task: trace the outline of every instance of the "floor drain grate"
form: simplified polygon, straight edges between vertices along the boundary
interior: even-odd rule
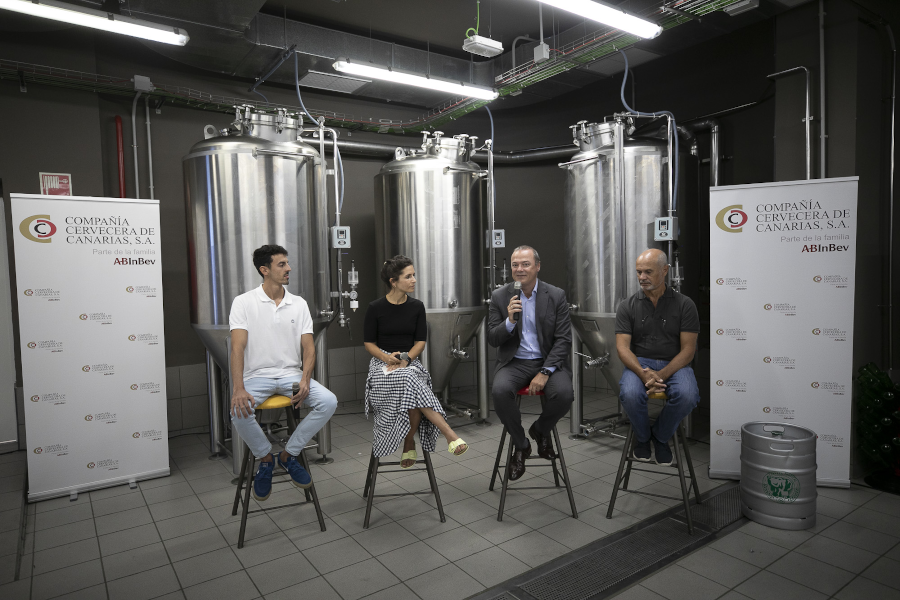
[[[740,488],[735,485],[714,492],[703,499],[703,503],[690,507],[695,529],[693,536],[687,533],[684,507],[673,508],[633,528],[604,538],[472,597],[471,600],[583,600],[603,598],[675,560],[680,556],[712,541],[717,532],[742,518],[740,503]]]

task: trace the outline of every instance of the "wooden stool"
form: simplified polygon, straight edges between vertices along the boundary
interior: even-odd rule
[[[397,469],[382,471],[381,466],[399,466],[402,462],[381,462],[380,457],[376,457],[373,452],[370,456],[370,462],[364,489],[363,497],[367,499],[367,504],[363,528],[368,529],[374,497],[389,497],[428,494],[433,494],[436,501],[441,523],[446,521],[434,471],[429,452],[421,448],[425,460],[417,460],[415,464],[425,464],[425,469],[417,468]],[[409,472],[427,470],[431,490],[425,490],[413,492],[386,494],[375,494],[375,485],[378,472]]]
[[[243,547],[246,525],[248,514],[276,510],[308,503],[311,499],[314,504],[321,530],[326,532],[326,527],[314,483],[308,488],[304,490],[306,498],[305,502],[301,502],[269,508],[265,508],[249,511],[250,492],[255,478],[255,465],[257,461],[245,442],[243,444],[245,458],[242,463],[235,496],[232,515],[236,515],[239,503],[243,504],[238,544],[239,549]],[[289,436],[294,432],[297,426],[297,419],[294,408],[291,404],[291,398],[281,395],[273,395],[256,407],[255,411],[286,408]],[[283,472],[273,474],[273,486],[277,483],[293,483],[289,473]],[[299,457],[303,467],[309,472],[310,466],[305,454],[305,449],[318,447],[317,443],[306,445]],[[275,477],[282,477],[281,481],[276,481]],[[242,489],[244,493],[242,498]]]
[[[679,425],[673,438],[675,450],[675,457],[677,471],[682,493],[681,498],[636,490],[628,490],[627,485],[632,470],[659,474],[659,472],[647,469],[633,468],[632,464],[635,460],[632,453],[636,437],[632,426],[626,438],[607,513],[607,519],[611,518],[620,484],[622,490],[631,493],[683,501],[689,534],[693,535],[693,524],[690,506],[690,494],[686,484],[682,460],[682,449],[689,472],[697,505],[701,503],[700,494],[684,431],[683,420]],[[648,394],[649,400],[668,400],[665,392],[656,392]],[[623,479],[623,469],[625,473]]]
[[[534,465],[543,467],[552,466],[555,486],[533,486],[516,488],[521,490],[530,489],[552,489],[560,487],[560,478],[562,478],[566,488],[572,512],[573,518],[578,519],[578,515],[570,482],[557,429],[555,424],[552,431],[553,439],[555,443],[555,451],[557,458],[552,460],[547,464]],[[503,466],[502,488],[497,520],[502,521],[505,505],[506,496],[509,486],[509,475],[508,466],[511,460],[514,446],[511,437],[507,453],[506,462]],[[489,490],[493,491],[495,482],[500,470],[500,460],[508,431],[504,425],[491,479]],[[527,386],[518,391],[516,397],[517,406],[521,407],[521,397],[531,395]],[[541,391],[534,395],[541,397],[542,408],[545,401],[545,392]],[[536,454],[535,448],[535,455],[530,457],[526,460],[546,460]],[[557,470],[556,460],[559,460],[560,466]]]

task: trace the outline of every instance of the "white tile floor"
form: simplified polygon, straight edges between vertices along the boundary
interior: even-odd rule
[[[621,440],[598,436],[588,441],[568,441],[568,420],[559,422],[580,519],[570,518],[565,491],[539,490],[509,493],[504,521],[496,522],[500,486],[490,493],[488,486],[501,426],[459,428],[471,449],[458,459],[443,451],[432,455],[448,522],[441,524],[431,496],[376,499],[370,530],[362,530],[365,501],[361,496],[371,447],[371,426],[357,405],[342,407],[332,422],[334,463],[313,470],[328,530],[320,532],[312,504],[250,517],[244,549],[236,549],[239,519],[230,515],[234,491],[229,461],[209,461],[205,435],[171,439],[171,476],[142,482],[135,491],[125,486],[81,494],[75,503],[64,498],[28,505],[25,553],[21,580],[13,581],[25,462],[23,453],[0,455],[0,600],[67,598],[187,599],[220,598],[235,600],[298,598],[323,599],[462,599],[668,508],[676,503],[632,495],[619,496],[613,520],[604,517],[621,451]],[[842,592],[885,586],[899,557],[900,509],[891,499],[854,488],[851,492],[823,491],[818,535],[794,543],[796,537],[749,525],[631,588],[622,597],[676,598],[691,590],[691,598],[740,593],[753,597],[772,582],[817,593],[786,576],[813,562],[827,565],[831,555],[840,562],[829,574],[836,582],[843,571],[852,577]],[[427,489],[425,473],[379,474],[377,494]],[[724,483],[706,479],[708,447],[698,442],[691,447],[702,492]],[[604,394],[587,392],[585,417],[611,413],[616,399]],[[656,486],[677,497],[677,479],[651,474],[632,479],[635,486]],[[303,494],[290,485],[263,503],[267,507],[296,502]],[[529,469],[524,478],[552,482],[548,469]],[[704,551],[723,567],[707,573]],[[523,412],[538,412],[537,399],[524,399]],[[891,597],[873,592],[869,598]]]

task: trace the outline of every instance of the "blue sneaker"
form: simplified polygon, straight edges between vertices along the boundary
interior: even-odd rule
[[[671,466],[673,463],[673,455],[669,447],[667,442],[661,442],[654,437],[651,439],[653,440],[655,459],[656,464],[663,466]]]
[[[272,487],[272,480],[275,462],[260,462],[258,470],[253,480],[253,495],[256,500],[261,501],[267,500],[271,493]]]
[[[293,484],[299,488],[306,489],[312,485],[312,480],[310,475],[297,459],[297,457],[288,454],[288,459],[282,462],[281,453],[277,454],[278,465],[290,474]]]
[[[633,448],[633,459],[642,462],[650,462],[651,458],[651,445],[649,440],[646,442],[635,441]]]

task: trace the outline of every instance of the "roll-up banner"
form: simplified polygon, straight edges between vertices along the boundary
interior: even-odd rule
[[[808,428],[817,433],[817,484],[849,487],[850,459],[854,297],[857,232],[857,177],[731,186],[712,188],[710,198],[710,317],[711,356],[710,477],[740,479],[741,425],[756,421],[787,423]]]
[[[10,195],[17,285],[28,457],[29,501],[51,498],[169,474],[168,457],[162,288],[158,201],[14,194]]]

